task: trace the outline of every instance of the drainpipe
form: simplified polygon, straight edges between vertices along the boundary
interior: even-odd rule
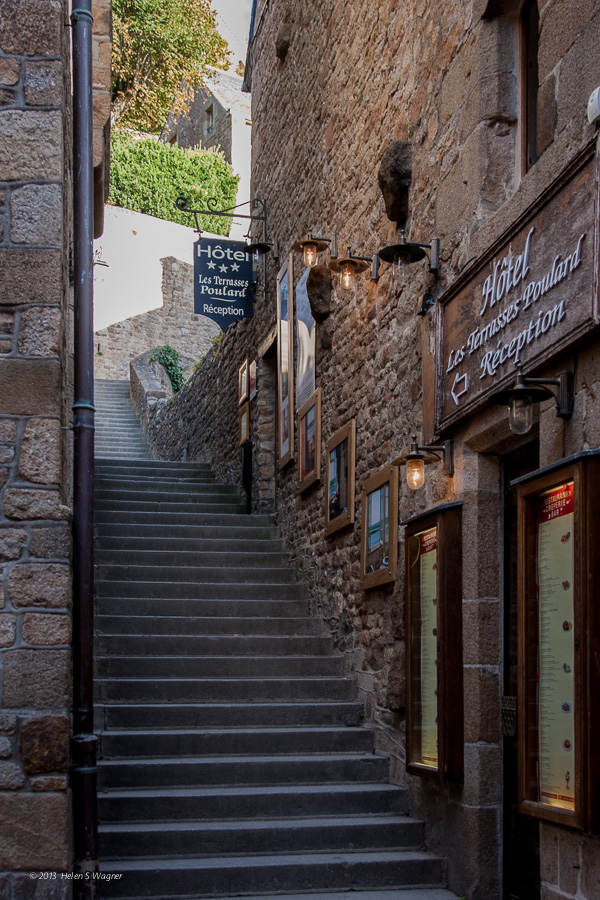
[[[93,712],[93,620],[94,588],[93,525],[94,438],[93,331],[93,118],[92,95],[92,23],[91,0],[79,0],[79,6],[72,11],[73,115],[73,150],[74,178],[73,191],[74,303],[75,312],[73,432],[74,436],[73,537],[73,734],[71,745],[71,783],[73,798],[74,872],[84,876],[74,881],[75,895],[80,900],[93,900],[99,895],[94,875],[98,870],[97,783],[96,763],[98,740],[94,733]]]

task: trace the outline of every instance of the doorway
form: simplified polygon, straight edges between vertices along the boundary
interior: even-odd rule
[[[540,900],[540,863],[539,820],[519,813],[518,780],[518,745],[516,721],[517,684],[518,680],[517,635],[518,610],[517,597],[517,503],[516,490],[510,488],[511,481],[539,468],[539,439],[535,440],[505,456],[503,462],[504,506],[504,636],[502,725],[503,735],[503,900]]]

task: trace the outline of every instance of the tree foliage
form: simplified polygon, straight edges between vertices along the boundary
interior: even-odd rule
[[[217,32],[216,17],[211,7],[211,0],[113,0],[113,115],[115,124],[149,132],[160,131],[170,111],[180,112],[196,90],[203,82],[209,67],[227,68],[229,64],[227,43]]]
[[[175,207],[176,198],[183,195],[189,198],[191,208],[207,208],[208,198],[215,198],[218,209],[234,206],[238,179],[220,152],[212,150],[185,149],[127,132],[113,131],[111,146],[111,162],[109,203],[146,214],[189,226],[194,226],[193,218]],[[199,224],[201,229],[217,234],[228,235],[231,220],[212,217],[200,217]]]

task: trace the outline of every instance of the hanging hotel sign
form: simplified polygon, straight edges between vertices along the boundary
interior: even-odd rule
[[[253,273],[251,256],[244,251],[245,244],[241,242],[200,238],[194,245],[194,313],[213,319],[224,332],[236,320],[253,316]]]
[[[598,186],[593,146],[568,169],[559,180],[484,257],[472,265],[441,299],[440,333],[438,337],[436,411],[437,428],[443,429],[479,407],[491,393],[509,386],[514,382],[516,365],[523,365],[525,374],[563,352],[598,324],[598,258],[597,254]]]

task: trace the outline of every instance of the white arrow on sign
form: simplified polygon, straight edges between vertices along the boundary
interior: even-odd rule
[[[468,373],[461,375],[457,372],[455,376],[454,383],[451,389],[451,394],[454,401],[457,406],[459,405],[459,398],[468,391]],[[458,384],[464,380],[464,387],[459,391],[456,390]]]

